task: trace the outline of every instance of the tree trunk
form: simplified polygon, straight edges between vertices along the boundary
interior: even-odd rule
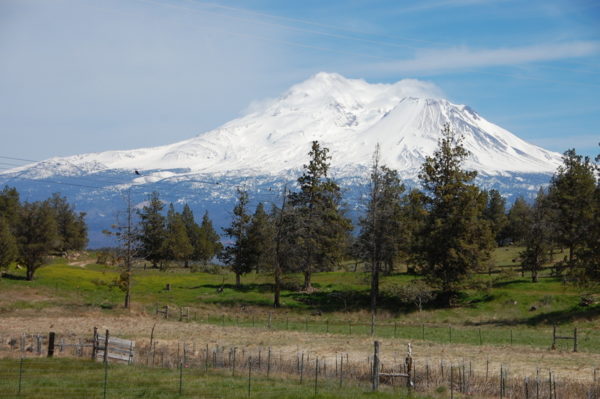
[[[33,279],[35,269],[31,268],[32,267],[27,267],[26,277],[27,281],[32,281]]]
[[[189,261],[187,258],[184,262],[184,268],[188,268],[189,266]]]
[[[572,269],[574,265],[573,266],[574,256],[574,246],[572,243],[569,247],[569,269]]]
[[[308,291],[312,289],[311,280],[312,274],[309,266],[303,273],[304,275],[304,280],[303,291]]]
[[[240,288],[241,286],[241,274],[237,273],[236,274],[236,288]]]
[[[531,274],[533,284],[538,282],[538,274],[537,269],[533,268],[532,267]]]
[[[372,262],[371,279],[371,288],[370,295],[371,311],[373,314],[376,310],[377,303],[377,299],[379,292],[379,269],[380,267],[377,261],[373,260]]]
[[[280,302],[281,280],[281,269],[279,265],[277,265],[275,269],[275,278],[274,297],[274,301],[273,305],[275,308],[279,308],[281,306]]]

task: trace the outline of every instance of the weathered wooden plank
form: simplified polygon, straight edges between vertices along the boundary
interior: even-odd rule
[[[128,354],[117,354],[109,351],[109,352],[107,356],[109,359],[121,360],[130,362],[128,361],[133,357]],[[102,350],[101,352],[97,354],[97,359],[103,359],[104,357],[104,353]]]
[[[128,340],[115,337],[109,336],[109,345],[113,345],[126,347],[128,348],[131,346],[135,347],[135,342],[131,340]],[[98,335],[98,340],[102,342],[104,342],[105,338],[104,336],[100,335]]]
[[[116,352],[116,353],[120,353],[129,354],[134,352],[128,349],[118,348],[117,348],[109,346],[109,350],[108,348],[109,353]]]

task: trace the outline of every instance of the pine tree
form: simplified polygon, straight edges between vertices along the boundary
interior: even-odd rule
[[[167,216],[167,227],[166,236],[162,247],[162,251],[166,259],[173,260],[179,262],[185,262],[189,260],[193,253],[194,249],[188,237],[184,221],[181,215],[174,210],[173,204],[170,204]]]
[[[14,187],[12,188],[5,186],[1,192],[0,190],[0,216],[4,217],[6,222],[7,222],[13,232],[16,227],[18,221],[20,210],[20,199],[18,191]]]
[[[194,259],[200,261],[205,265],[222,251],[223,247],[220,241],[220,237],[214,228],[212,222],[209,217],[208,210],[203,214],[203,218],[199,229],[198,242],[195,248]]]
[[[2,274],[2,270],[8,267],[8,265],[17,259],[18,253],[18,248],[16,239],[17,227],[20,211],[20,204],[18,191],[14,188],[10,188],[6,185],[0,193],[0,275]]]
[[[497,245],[501,245],[505,241],[506,227],[508,222],[506,212],[506,200],[503,198],[498,190],[492,189],[487,192],[487,203],[484,212],[484,218],[489,222],[491,229],[496,241]]]
[[[595,159],[596,163],[595,168],[597,179],[596,188],[594,194],[594,199],[592,205],[592,211],[593,219],[590,224],[588,233],[585,237],[584,241],[584,245],[580,246],[576,251],[576,259],[577,265],[580,270],[580,282],[585,283],[593,282],[600,283],[600,153]]]
[[[309,154],[310,160],[308,164],[304,166],[304,173],[297,179],[301,190],[289,195],[290,205],[296,209],[294,213],[298,218],[298,243],[303,254],[302,265],[302,271],[304,275],[304,290],[312,290],[311,279],[312,273],[315,268],[324,269],[338,262],[345,252],[344,245],[347,241],[346,237],[352,227],[350,222],[344,215],[341,209],[341,191],[339,187],[328,175],[330,157],[328,148],[321,146],[318,141],[313,141]]]
[[[452,297],[463,281],[475,270],[482,267],[489,258],[494,244],[488,222],[483,219],[483,213],[486,204],[485,197],[475,185],[469,184],[476,176],[476,171],[464,171],[461,166],[470,153],[462,146],[462,138],[451,131],[447,123],[442,130],[442,136],[438,143],[438,148],[432,157],[427,157],[419,176],[423,186],[427,193],[427,200],[429,211],[423,230],[423,239],[418,252],[423,271],[429,280],[440,288],[444,299],[450,304]]]
[[[29,281],[33,280],[34,274],[37,269],[45,264],[48,256],[56,245],[57,241],[57,226],[54,216],[53,210],[47,201],[42,202],[26,203],[20,207],[21,212],[18,219],[17,232],[17,240],[19,248],[19,252],[18,261],[24,265],[27,270],[26,277]]]
[[[532,282],[537,282],[539,273],[545,264],[551,260],[551,245],[549,212],[546,203],[547,199],[544,190],[540,188],[534,204],[530,209],[529,215],[526,216],[522,222],[527,228],[524,238],[525,249],[519,253],[523,269],[531,272]]]
[[[589,158],[576,154],[575,149],[565,151],[563,158],[563,165],[559,166],[551,181],[548,194],[548,204],[550,208],[557,242],[569,249],[566,263],[569,268],[575,267],[575,251],[582,246],[593,225],[594,219],[593,211],[595,198],[596,182],[594,167]]]
[[[248,231],[248,241],[250,249],[253,253],[253,258],[255,262],[254,267],[257,273],[271,269],[274,263],[274,254],[275,228],[269,216],[265,211],[263,203],[259,203],[252,217]]]
[[[18,250],[16,240],[11,230],[9,225],[4,216],[0,215],[0,277],[1,277],[3,270],[7,268],[12,262],[16,260],[18,254]]]
[[[138,213],[140,220],[140,231],[139,239],[141,243],[140,255],[150,262],[155,269],[163,259],[163,243],[166,237],[166,223],[165,218],[162,214],[164,207],[164,203],[160,200],[158,192],[154,192],[149,195],[147,204]]]
[[[197,253],[197,248],[199,244],[200,236],[200,227],[195,221],[193,213],[191,209],[188,204],[185,204],[181,214],[181,218],[185,228],[189,241],[193,247],[193,251],[191,255],[191,259],[185,259],[184,264],[185,268],[189,267],[189,260],[196,260],[194,254]]]
[[[85,248],[87,244],[87,227],[85,223],[85,213],[76,213],[72,205],[68,203],[66,197],[62,197],[56,192],[49,200],[49,204],[54,212],[54,217],[57,223],[58,243],[56,249],[63,254],[70,250],[81,250]]]
[[[236,276],[236,287],[241,287],[241,275],[245,274],[251,271],[254,263],[253,254],[250,250],[248,239],[248,233],[251,217],[248,213],[248,195],[245,190],[237,189],[238,200],[233,210],[233,218],[230,227],[223,229],[226,236],[234,241],[225,247],[220,256],[223,262],[231,267]]]
[[[400,248],[399,238],[401,233],[400,209],[401,197],[404,190],[396,171],[380,165],[380,157],[379,146],[377,146],[373,158],[370,179],[370,190],[366,215],[360,219],[361,231],[359,239],[363,260],[371,262],[371,285],[370,296],[372,313],[376,311],[377,301],[379,294],[379,276],[384,262],[393,263],[399,252]]]
[[[520,244],[524,242],[528,233],[528,219],[531,213],[531,207],[523,197],[519,196],[513,204],[507,215],[507,224],[505,230],[506,231],[505,236],[515,244]]]
[[[423,192],[415,188],[410,191],[403,199],[402,214],[401,218],[404,222],[405,246],[404,250],[407,254],[407,270],[410,274],[415,272],[415,265],[419,263],[418,256],[415,256],[422,244],[423,231],[428,213],[426,209],[426,197]]]

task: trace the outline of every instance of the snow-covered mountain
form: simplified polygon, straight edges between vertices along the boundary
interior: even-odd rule
[[[473,154],[465,166],[480,173],[479,184],[498,188],[508,195],[537,189],[540,184],[545,184],[560,162],[560,155],[525,142],[506,130],[486,120],[467,106],[454,104],[444,99],[427,83],[413,80],[403,80],[393,84],[371,84],[361,80],[348,79],[336,74],[320,73],[288,89],[279,99],[258,104],[246,115],[231,121],[216,129],[187,140],[159,147],[122,151],[111,151],[56,158],[10,170],[0,174],[0,183],[14,185],[34,199],[46,197],[51,192],[60,191],[76,202],[79,209],[88,211],[92,225],[109,225],[113,221],[106,221],[117,207],[118,192],[132,186],[139,202],[143,201],[143,195],[157,189],[167,201],[193,203],[198,213],[205,208],[211,209],[218,224],[225,221],[236,185],[243,184],[254,194],[257,201],[270,198],[282,183],[295,180],[306,161],[311,141],[318,140],[329,149],[332,156],[332,174],[348,190],[350,207],[356,202],[360,186],[364,183],[376,144],[381,144],[383,162],[399,171],[401,176],[409,182],[414,182],[424,158],[434,152],[444,122],[463,135],[465,147]]]

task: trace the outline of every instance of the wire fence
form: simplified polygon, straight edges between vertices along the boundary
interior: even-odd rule
[[[39,398],[58,397],[114,398],[137,397],[168,397],[182,395],[192,397],[238,397],[245,395],[260,397],[276,397],[277,392],[298,391],[299,398],[323,391],[341,395],[343,390],[370,391],[373,385],[374,375],[380,375],[381,381],[380,390],[392,392],[416,393],[447,392],[451,397],[460,396],[515,398],[575,398],[600,399],[600,369],[593,370],[593,379],[581,381],[561,376],[561,370],[535,369],[529,373],[513,372],[510,365],[483,361],[479,362],[451,359],[437,362],[415,359],[408,361],[409,355],[387,353],[385,362],[374,354],[363,359],[352,358],[346,353],[340,352],[327,356],[304,350],[287,352],[266,347],[236,347],[214,344],[155,342],[137,345],[132,364],[113,362],[100,363],[92,361],[92,337],[57,336],[55,358],[47,358],[47,341],[42,334],[23,334],[18,337],[0,337],[0,397]]]
[[[163,306],[155,308],[157,317],[183,321],[192,321],[214,325],[262,328],[332,334],[380,337],[381,338],[398,338],[412,340],[420,340],[448,344],[512,346],[525,346],[563,350],[573,350],[583,352],[600,353],[600,329],[553,326],[541,327],[458,326],[447,324],[443,325],[426,323],[414,324],[380,321],[373,318],[367,322],[352,320],[331,320],[322,316],[315,316],[300,318],[283,317],[272,313],[249,316],[242,312],[238,315],[226,314],[205,315],[195,309]],[[562,335],[576,336],[576,340],[555,342],[554,338],[556,330]]]

